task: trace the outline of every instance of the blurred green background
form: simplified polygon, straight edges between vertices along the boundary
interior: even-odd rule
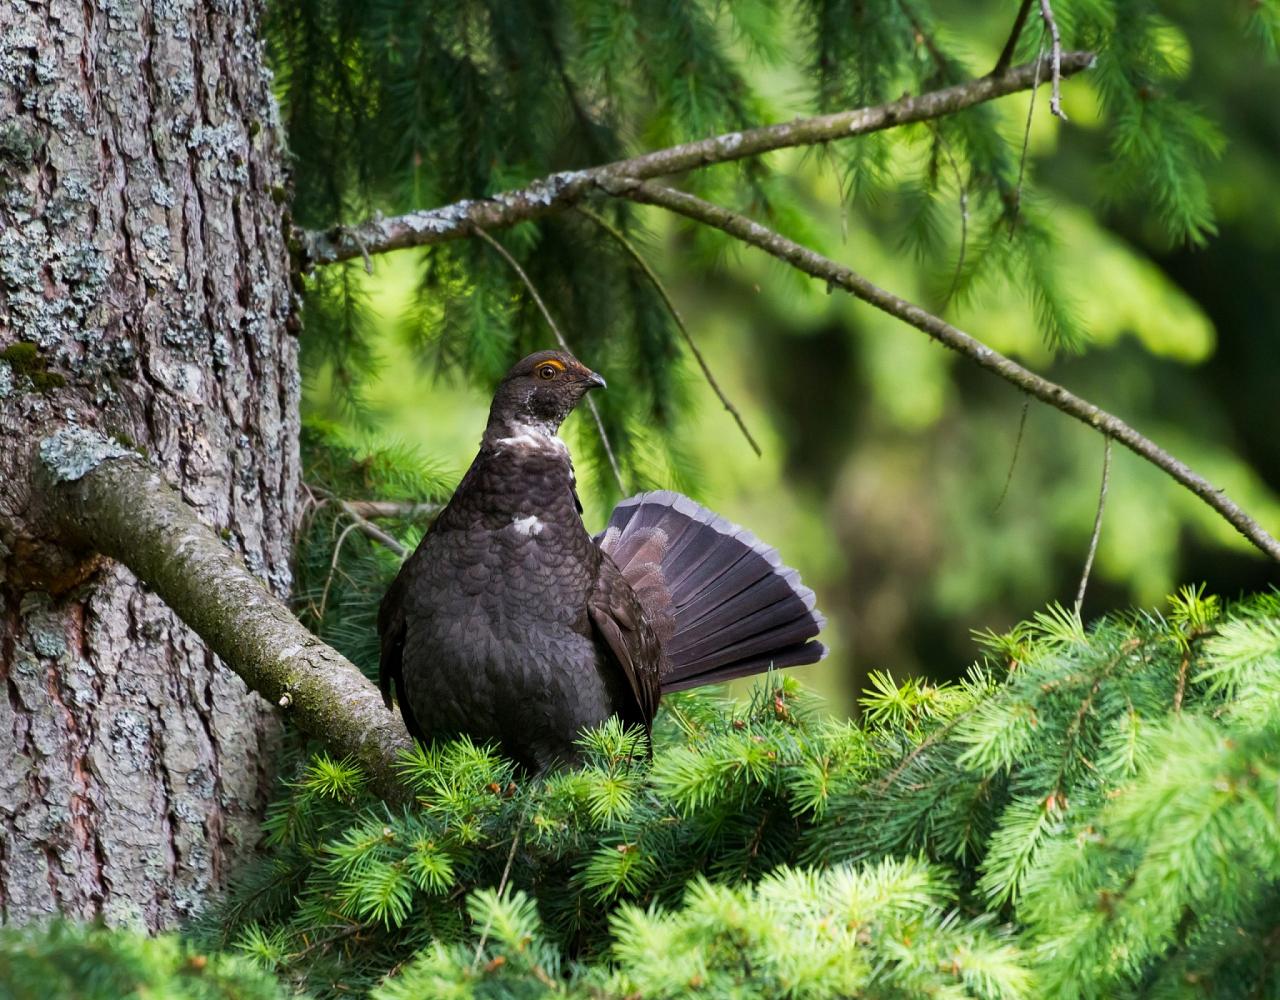
[[[731,248],[648,210],[646,256],[660,273],[720,381],[764,448],[758,459],[688,358],[680,369],[687,408],[678,425],[679,466],[655,463],[654,481],[680,489],[772,542],[814,589],[829,620],[830,658],[795,672],[847,711],[873,668],[945,678],[960,673],[975,656],[970,631],[1007,626],[1049,603],[1073,601],[1095,516],[1104,442],[1085,427],[1035,402],[1025,411],[1023,396],[899,323],[751,251]],[[1036,176],[1036,206],[1056,236],[1061,283],[1091,338],[1082,354],[1051,354],[1026,296],[1013,282],[989,281],[967,298],[949,302],[937,261],[918,260],[911,248],[912,211],[893,180],[919,151],[891,143],[886,181],[850,196],[826,151],[786,151],[767,158],[803,208],[803,240],[1119,415],[1223,487],[1273,533],[1280,531],[1280,69],[1248,48],[1237,22],[1211,5],[1176,2],[1162,40],[1185,74],[1185,88],[1226,134],[1225,154],[1205,169],[1220,231],[1201,248],[1173,245],[1140,207],[1111,198],[1099,103],[1088,73],[1063,84],[1065,125],[1048,114],[1047,90],[1037,97],[1029,135],[1027,172]],[[472,458],[488,411],[488,385],[436,369],[416,344],[413,319],[421,274],[420,255],[410,250],[377,258],[373,276],[359,278],[371,309],[377,373],[363,391],[365,413],[354,420],[325,368],[305,385],[307,412],[349,425],[351,437],[372,445],[406,444],[458,477]],[[1181,583],[1201,583],[1227,597],[1275,583],[1276,570],[1194,497],[1121,448],[1116,447],[1098,553],[1085,604],[1085,617],[1127,605],[1156,606]],[[993,63],[1008,27],[1003,6],[935,3],[941,22],[966,25],[963,37],[947,38],[976,67]],[[744,50],[741,58],[771,122],[807,113],[796,60],[755,60]],[[598,467],[579,459],[587,525],[596,531],[608,515]],[[953,248],[960,245],[963,184],[944,178],[938,214]],[[1022,93],[995,104],[1011,143],[1020,144],[1031,97]],[[564,431],[576,455],[584,454],[595,426],[577,414]],[[627,381],[629,372],[599,365],[612,386]]]

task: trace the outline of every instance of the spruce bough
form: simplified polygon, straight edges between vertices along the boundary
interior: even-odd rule
[[[416,804],[392,810],[372,797],[358,768],[323,755],[309,759],[267,819],[267,856],[218,911],[203,943],[246,953],[314,996],[429,996],[1094,996],[1271,995],[1280,985],[1270,959],[1280,918],[1280,595],[1270,592],[1232,605],[1187,589],[1163,613],[1110,616],[1086,630],[1071,613],[1054,608],[1006,634],[981,636],[984,658],[955,686],[875,677],[860,724],[833,721],[794,682],[771,675],[744,708],[702,694],[672,698],[648,764],[641,734],[611,724],[583,738],[588,766],[525,784],[497,754],[462,741],[418,749],[400,764]]]

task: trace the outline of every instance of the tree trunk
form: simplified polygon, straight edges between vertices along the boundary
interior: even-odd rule
[[[0,436],[0,670],[6,690],[0,701],[0,918],[17,922],[52,912],[160,927],[192,914],[253,844],[280,736],[269,706],[219,663],[194,634],[120,565],[69,551],[47,527],[29,475],[38,445],[58,428],[77,424],[110,433],[145,455],[278,596],[290,588],[289,550],[298,473],[298,375],[286,244],[280,136],[259,34],[259,0],[117,0],[109,4],[4,0],[0,4]]]

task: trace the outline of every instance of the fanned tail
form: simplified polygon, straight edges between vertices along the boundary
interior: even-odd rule
[[[747,531],[673,491],[656,491],[629,498],[616,507],[604,532],[596,538],[600,548],[614,559],[658,629],[669,666],[662,679],[662,691],[673,691],[755,674],[766,670],[816,662],[826,654],[825,646],[814,640],[826,622],[815,608],[815,593],[801,583],[797,572],[783,565],[777,552]]]

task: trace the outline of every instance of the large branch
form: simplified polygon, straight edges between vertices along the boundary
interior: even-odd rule
[[[636,179],[614,179],[611,194],[648,204],[656,205],[718,229],[777,258],[896,317],[1051,406],[1098,430],[1153,464],[1203,500],[1260,550],[1280,562],[1280,544],[1223,491],[1119,418],[1057,384],[1030,371],[942,319],[880,287],[849,268],[827,258],[739,214],[675,189]]]
[[[375,218],[350,227],[300,234],[306,266],[333,263],[398,249],[436,244],[472,236],[477,229],[493,230],[540,218],[569,208],[611,180],[621,177],[647,179],[756,156],[782,148],[801,147],[858,136],[904,124],[934,119],[1032,87],[1049,76],[1053,69],[1047,56],[1008,71],[880,105],[730,133],[664,149],[588,169],[557,173],[521,188],[485,198],[462,201],[438,208],[387,218]],[[1061,56],[1060,71],[1065,78],[1087,68],[1094,60],[1091,52],[1068,52]]]
[[[404,797],[395,772],[396,756],[413,745],[398,713],[386,709],[375,686],[349,660],[310,633],[218,537],[196,518],[195,512],[158,473],[136,457],[118,457],[122,449],[106,447],[84,430],[71,430],[47,439],[41,449],[52,478],[48,491],[52,512],[69,538],[123,563],[158,595],[251,688],[287,712],[303,731],[323,742],[334,754],[353,756],[371,776],[374,788],[388,798]],[[86,455],[90,458],[67,461],[67,455]]]

